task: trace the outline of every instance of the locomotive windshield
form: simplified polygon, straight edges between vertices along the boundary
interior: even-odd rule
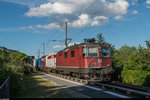
[[[98,48],[96,47],[88,47],[88,57],[98,57]]]
[[[100,49],[102,50],[101,51],[102,57],[110,57],[110,49],[105,47],[104,47]]]

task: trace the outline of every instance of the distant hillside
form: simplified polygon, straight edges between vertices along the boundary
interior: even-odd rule
[[[5,47],[1,47],[0,45],[0,51],[1,53],[4,49],[8,52],[20,52],[16,50],[12,50]]]
[[[0,64],[7,63],[12,63],[16,65],[21,65],[19,64],[24,62],[25,64],[25,62],[28,63],[32,64],[34,62],[32,62],[34,58],[33,56],[28,56],[27,54],[20,52],[16,50],[9,49],[5,47],[0,46]]]

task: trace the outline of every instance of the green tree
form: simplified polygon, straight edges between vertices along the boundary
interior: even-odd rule
[[[4,47],[0,47],[0,84],[4,82],[9,75],[11,79],[11,95],[14,96],[14,95],[21,94],[23,91],[24,93],[25,88],[24,85],[25,87],[24,81],[20,80],[20,78],[23,78],[25,74],[25,73],[29,73],[30,71],[31,66],[28,65],[31,63],[31,62],[29,58],[26,54],[13,50],[10,50]]]
[[[4,60],[5,62],[6,55],[6,51],[5,47],[2,51],[1,57],[3,61]]]
[[[16,52],[12,52],[10,55],[11,61],[10,62],[16,65],[19,65],[17,64],[21,65],[25,64],[27,62],[28,56],[23,53]]]
[[[123,67],[127,60],[130,54],[131,55],[133,53],[137,52],[137,51],[136,47],[132,46],[134,47],[130,47],[126,45],[122,46],[119,50],[116,51],[112,59],[114,59],[117,64],[115,65],[119,67],[120,67],[124,68]]]
[[[1,66],[3,63],[3,62],[0,56],[0,68]]]
[[[126,65],[125,63],[125,68],[128,70],[139,70],[150,71],[150,53],[148,48],[145,48],[140,45],[139,44],[138,50],[139,51],[135,53],[130,55],[128,59]]]
[[[150,49],[150,40],[147,40],[145,41],[148,49]]]
[[[123,46],[119,49],[115,51],[112,57],[112,59],[113,67],[118,75],[121,75],[121,71],[122,71],[124,67],[127,62],[128,59],[130,55],[137,52],[137,51],[136,47],[132,46],[133,47],[130,47],[126,45]]]
[[[104,38],[102,35],[102,33],[98,33],[100,34],[97,34],[97,43],[102,44],[106,43],[105,39]]]
[[[124,62],[124,67],[121,75],[123,82],[126,83],[136,85],[144,85],[149,86],[150,78],[150,72],[149,74],[150,70],[150,47],[149,49],[150,45],[150,41],[146,41],[147,48],[145,48],[140,45],[138,47],[137,52],[135,52],[129,55],[128,59],[127,60],[125,64]]]

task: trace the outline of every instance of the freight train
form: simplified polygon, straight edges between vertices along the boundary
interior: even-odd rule
[[[101,45],[97,43],[83,43],[79,44],[75,44],[72,46],[66,48],[58,52],[54,52],[49,54],[48,56],[44,56],[41,58],[34,60],[36,61],[35,66],[39,69],[43,71],[55,73],[68,75],[74,77],[85,79],[94,80],[104,81],[107,80],[111,80],[111,77],[114,72],[113,68],[112,70],[111,55],[111,50],[110,45],[106,44],[103,44]]]

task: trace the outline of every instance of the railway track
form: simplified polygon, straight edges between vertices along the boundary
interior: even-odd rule
[[[139,87],[141,86],[126,85],[124,84],[123,86],[121,83],[117,82],[106,83],[102,83],[98,81],[94,81],[81,79],[68,76],[64,75],[62,75],[54,73],[46,73],[57,77],[58,77],[73,81],[89,85],[99,87],[97,88],[102,88],[108,90],[119,92],[125,93],[129,95],[133,95],[140,98],[150,98],[150,93],[149,93],[150,91],[149,90],[150,88],[146,87],[143,88],[143,86]]]
[[[150,93],[150,87],[142,86],[134,85],[124,84],[120,82],[112,81],[114,82],[109,83],[109,84],[118,86],[123,87],[129,88],[132,89],[141,91],[145,92]]]

